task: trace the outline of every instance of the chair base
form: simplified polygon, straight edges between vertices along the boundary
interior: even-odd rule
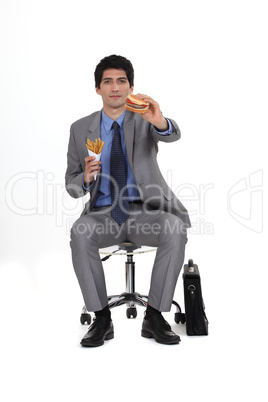
[[[127,259],[125,263],[126,287],[126,291],[118,295],[108,296],[108,306],[110,309],[125,304],[129,305],[126,311],[127,318],[137,318],[137,312],[136,305],[142,306],[146,308],[148,303],[148,296],[144,295],[140,295],[139,293],[135,292],[135,263],[133,260],[133,250],[141,247],[131,243],[122,243],[119,247],[119,249],[124,250],[128,253],[126,255]],[[181,309],[178,303],[173,300],[172,303],[176,308],[176,312],[174,318],[176,323],[185,323],[185,314],[182,314]],[[84,325],[85,324],[90,325],[91,321],[91,316],[84,305],[80,319],[81,324]]]
[[[126,310],[126,314],[127,318],[132,318],[130,317],[137,318],[137,310],[136,305],[138,305],[146,308],[148,303],[148,296],[142,295],[136,292],[130,293],[125,292],[119,295],[108,296],[108,305],[110,309],[126,304],[128,306]],[[180,305],[175,301],[173,299],[172,304],[176,307],[176,311],[174,317],[174,322],[179,323],[185,324],[185,315],[181,311]],[[86,325],[84,324],[90,325],[91,321],[91,315],[87,310],[84,305],[80,319],[81,325]]]

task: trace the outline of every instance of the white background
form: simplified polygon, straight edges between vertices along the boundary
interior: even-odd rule
[[[133,401],[139,398],[213,401],[265,399],[265,367],[267,347],[266,334],[267,280],[264,236],[268,233],[264,223],[265,187],[267,156],[265,141],[267,134],[267,30],[266,2],[258,0],[192,1],[127,1],[45,0],[0,0],[1,57],[1,267],[0,273],[1,361],[1,398],[4,402],[19,400],[36,401],[87,400],[91,398],[115,400],[122,398]],[[69,131],[72,122],[101,108],[101,99],[95,92],[93,74],[96,65],[103,57],[114,53],[124,55],[132,61],[135,69],[135,92],[147,93],[158,101],[165,116],[176,120],[182,131],[181,141],[160,146],[159,162],[164,176],[190,212],[193,226],[189,234],[185,260],[192,258],[199,265],[210,332],[209,337],[187,337],[184,327],[173,323],[173,312],[165,315],[182,339],[181,345],[168,347],[140,337],[143,310],[139,308],[137,320],[127,320],[124,307],[113,310],[115,339],[96,349],[82,349],[78,343],[87,330],[78,323],[83,300],[72,267],[69,245],[69,229],[83,208],[82,201],[72,200],[63,188]],[[105,263],[108,293],[124,291],[124,257],[114,257]],[[153,257],[153,253],[136,258],[138,291],[147,294]],[[176,300],[183,305],[182,280],[180,276],[176,292]]]

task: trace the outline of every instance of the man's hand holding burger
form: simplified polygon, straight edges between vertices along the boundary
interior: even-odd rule
[[[140,110],[131,110],[137,112],[147,121],[153,125],[160,131],[164,131],[168,129],[168,124],[167,120],[163,117],[158,103],[150,97],[144,94],[139,94],[135,95],[130,95],[130,100],[135,102],[135,97],[149,104],[149,107],[145,107],[146,111]],[[130,111],[129,107],[127,107]],[[130,106],[132,105],[127,105]]]

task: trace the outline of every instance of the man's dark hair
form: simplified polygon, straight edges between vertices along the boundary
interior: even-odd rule
[[[134,70],[132,65],[130,61],[124,57],[122,56],[115,55],[111,55],[106,57],[102,59],[96,67],[94,75],[95,77],[95,87],[100,89],[100,85],[104,71],[111,68],[116,69],[120,69],[124,70],[127,76],[130,86],[130,87],[134,85]]]

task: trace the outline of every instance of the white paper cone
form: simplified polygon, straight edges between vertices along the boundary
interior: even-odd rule
[[[101,157],[101,152],[100,154],[96,154],[90,150],[88,148],[88,152],[89,156],[94,156],[96,159],[95,160],[99,161]],[[96,180],[97,175],[98,174],[94,175],[94,180]]]

